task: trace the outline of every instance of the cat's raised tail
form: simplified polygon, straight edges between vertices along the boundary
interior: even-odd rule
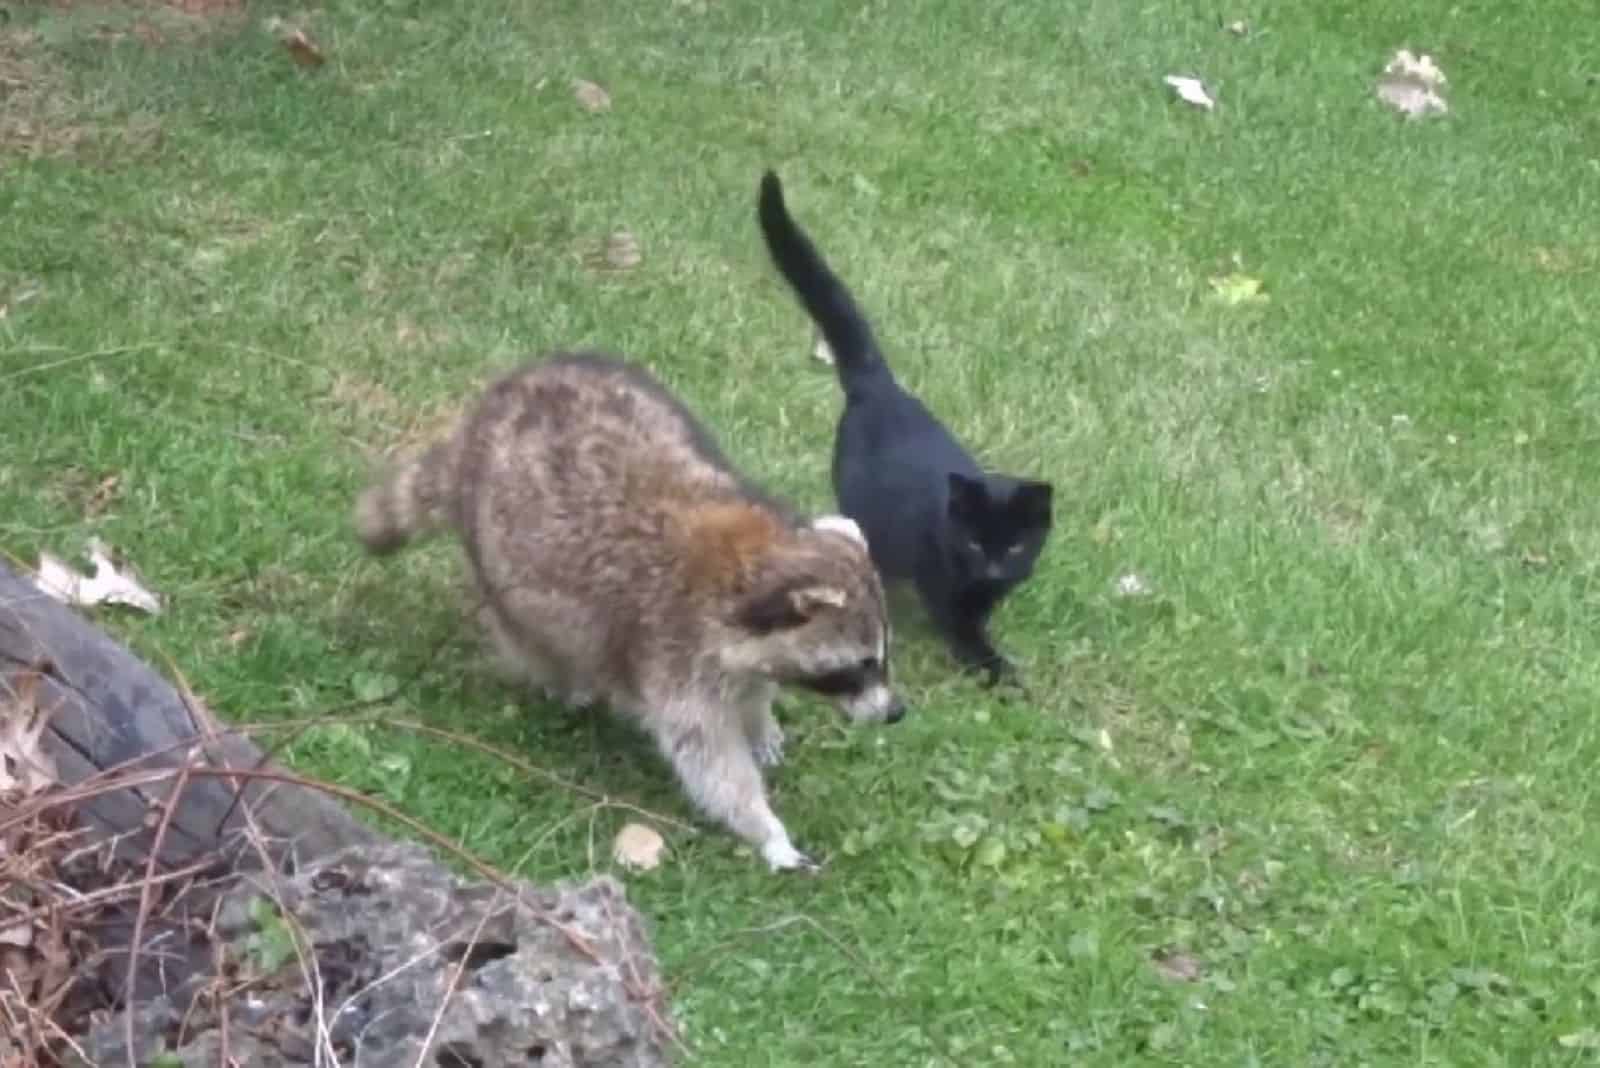
[[[892,379],[868,321],[847,288],[832,271],[803,230],[794,222],[786,206],[781,183],[775,172],[767,170],[761,180],[758,199],[758,216],[769,254],[832,350],[841,384],[848,395]]]

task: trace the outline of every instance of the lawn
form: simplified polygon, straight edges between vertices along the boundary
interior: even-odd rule
[[[446,540],[385,563],[361,556],[348,509],[379,451],[426,434],[496,370],[544,349],[594,344],[644,361],[684,395],[743,466],[808,508],[823,509],[838,388],[810,353],[810,327],[766,261],[753,216],[760,170],[777,167],[796,213],[872,312],[898,373],[993,465],[1055,481],[1057,522],[1036,578],[1001,613],[996,632],[1031,680],[1032,699],[1008,702],[962,678],[914,615],[897,631],[896,670],[915,711],[897,728],[851,730],[814,701],[788,702],[789,763],[772,778],[777,807],[801,846],[828,857],[818,878],[775,877],[726,834],[665,830],[672,854],[658,871],[623,876],[651,923],[685,1041],[704,1065],[1513,1065],[1593,1063],[1600,1048],[1600,582],[1600,323],[1600,28],[1588,2],[1252,5],[1229,11],[1174,2],[838,3],[339,0],[311,10],[252,3],[248,16],[196,22],[131,5],[8,5],[0,54],[0,550],[26,563],[102,535],[171,601],[162,616],[102,615],[141,652],[169,654],[211,704],[236,721],[308,717],[398,687],[384,713],[451,727],[676,820],[690,816],[664,765],[627,729],[544,706],[496,680],[459,614],[456,553]],[[476,753],[367,723],[313,728],[287,754],[294,766],[374,793],[496,863],[543,881],[611,867],[609,840],[630,814],[531,782]],[[1399,46],[1431,51],[1449,75],[1449,116],[1408,124],[1372,98],[1376,73]],[[298,67],[263,23],[275,11],[310,33],[328,62]],[[1176,101],[1162,75],[1200,73],[1220,100],[1212,113]],[[623,228],[639,242],[633,269],[597,269],[594,251]],[[1214,300],[1212,277],[1259,278],[1265,301]],[[609,111],[579,106],[574,78],[605,86]]]

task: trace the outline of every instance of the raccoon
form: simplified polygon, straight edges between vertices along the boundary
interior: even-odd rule
[[[534,686],[573,706],[602,701],[647,729],[697,807],[755,847],[773,870],[814,868],[769,806],[760,768],[781,761],[784,735],[770,708],[780,685],[828,697],[854,722],[899,722],[907,710],[889,682],[890,627],[882,588],[859,527],[845,516],[803,517],[738,472],[694,415],[651,374],[614,356],[583,352],[557,355],[509,372],[491,385],[448,437],[396,466],[358,497],[354,518],[359,538],[373,555],[392,553],[430,530],[453,527],[464,545],[483,624],[502,657]]]

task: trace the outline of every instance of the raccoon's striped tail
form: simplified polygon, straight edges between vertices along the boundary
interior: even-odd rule
[[[354,523],[358,538],[372,555],[388,555],[450,523],[452,518],[452,490],[458,451],[456,434],[394,463],[358,496],[354,510]]]

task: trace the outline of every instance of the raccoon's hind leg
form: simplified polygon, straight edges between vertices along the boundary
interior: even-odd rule
[[[759,768],[745,732],[727,720],[720,709],[704,709],[700,715],[674,718],[676,722],[656,726],[657,742],[672,765],[689,797],[703,812],[758,849],[772,870],[816,870],[817,865],[794,846],[786,829],[770,807]]]
[[[595,703],[595,696],[589,691],[571,688],[564,672],[545,654],[533,648],[532,644],[519,638],[497,610],[490,604],[482,602],[477,615],[491,646],[498,672],[506,681],[528,685],[549,699],[576,709],[586,709]]]

